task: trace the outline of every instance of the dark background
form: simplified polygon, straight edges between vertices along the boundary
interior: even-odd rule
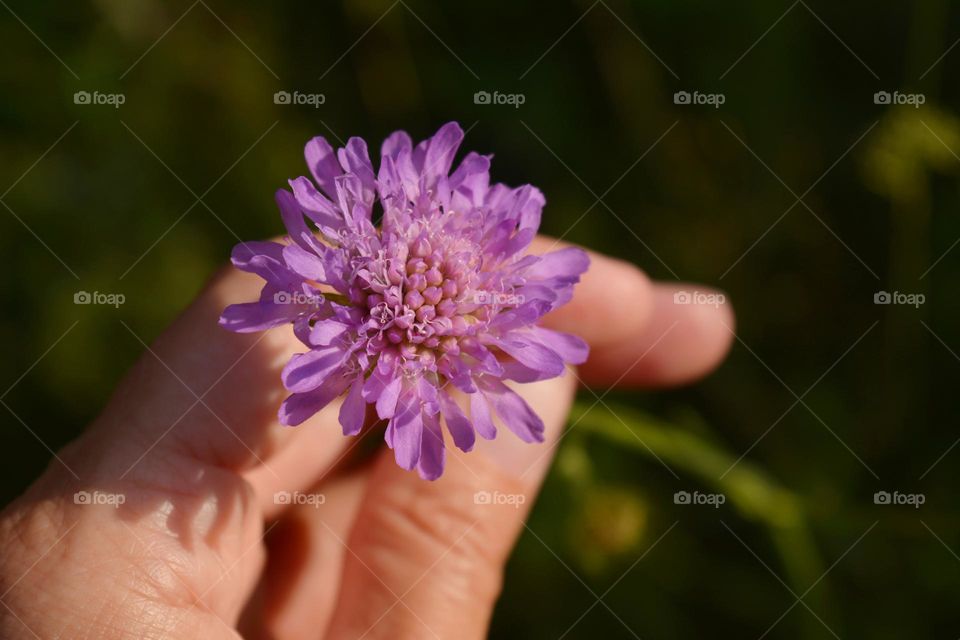
[[[375,149],[384,135],[401,127],[419,139],[453,118],[469,130],[464,148],[495,153],[494,178],[511,184],[532,182],[547,194],[543,231],[637,262],[656,278],[706,282],[726,291],[738,311],[737,341],[727,364],[691,389],[654,393],[583,393],[576,419],[507,573],[506,587],[493,624],[493,636],[523,638],[759,638],[956,638],[960,538],[955,492],[960,331],[956,284],[960,271],[958,196],[960,108],[960,12],[945,2],[828,2],[504,1],[300,2],[109,0],[69,2],[2,0],[0,10],[0,248],[2,252],[0,493],[7,503],[38,475],[56,450],[81,431],[143,348],[120,321],[149,340],[180,312],[237,241],[282,233],[271,194],[305,169],[300,149],[309,136],[364,136]],[[674,504],[676,491],[722,492],[727,502],[718,508]],[[282,90],[324,94],[321,107],[274,104],[273,93]],[[121,307],[74,305],[76,291],[123,293]],[[924,494],[922,507],[873,504],[876,491]],[[876,91],[923,94],[922,107],[875,105]],[[124,94],[123,106],[75,104],[73,94],[80,91]],[[523,106],[474,104],[475,91],[524,94]],[[674,104],[674,92],[723,93],[723,106]],[[873,304],[878,290],[925,295],[921,306]]]

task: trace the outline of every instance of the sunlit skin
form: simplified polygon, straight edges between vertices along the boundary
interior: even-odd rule
[[[449,446],[446,472],[432,483],[397,467],[389,450],[380,450],[370,464],[346,474],[334,469],[357,439],[342,437],[335,403],[298,427],[280,427],[276,409],[285,394],[278,371],[302,346],[288,329],[253,335],[228,333],[216,324],[225,304],[255,298],[262,283],[256,276],[226,268],[142,356],[89,429],[60,453],[40,479],[0,515],[0,638],[142,638],[205,639],[234,638],[485,638],[507,559],[548,468],[580,380],[599,389],[667,386],[691,382],[718,366],[732,340],[733,318],[729,306],[674,305],[672,294],[684,285],[654,283],[631,264],[591,253],[591,267],[576,288],[573,302],[545,317],[546,326],[580,335],[592,346],[589,362],[560,378],[516,387],[546,423],[546,443],[526,445],[504,429],[495,441],[481,441],[470,455]],[[275,505],[276,491],[320,492],[326,499],[320,507]],[[73,493],[82,490],[125,495],[123,505],[77,505]],[[477,505],[476,491],[524,494],[523,505]],[[538,238],[532,251],[539,254],[558,247],[552,239]]]

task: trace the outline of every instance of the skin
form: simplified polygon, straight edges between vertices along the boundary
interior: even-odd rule
[[[446,470],[440,481],[426,482],[396,466],[391,452],[382,446],[368,465],[345,472],[336,465],[357,440],[341,436],[335,403],[296,429],[279,426],[275,410],[285,394],[278,373],[291,354],[304,349],[287,329],[242,336],[217,327],[218,313],[229,303],[255,299],[262,282],[254,276],[225,268],[191,306],[148,348],[119,386],[103,412],[80,437],[65,448],[27,492],[0,513],[0,637],[13,639],[242,638],[484,638],[502,582],[503,568],[546,473],[579,381],[596,387],[657,387],[687,383],[709,372],[724,358],[732,339],[733,316],[728,306],[673,305],[673,293],[684,285],[653,283],[633,265],[592,253],[592,264],[570,304],[545,318],[545,325],[580,335],[592,345],[590,361],[558,379],[517,387],[546,424],[546,443],[526,445],[502,428],[496,441],[479,441],[475,450],[465,455],[448,444]],[[322,492],[324,505],[275,505],[275,491]],[[477,505],[473,498],[478,490],[524,496],[523,505]],[[75,504],[75,491],[123,494],[124,504]],[[540,254],[557,247],[553,240],[539,238],[531,251]]]

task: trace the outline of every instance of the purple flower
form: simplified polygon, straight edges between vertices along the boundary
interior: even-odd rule
[[[544,422],[504,381],[529,382],[561,376],[567,363],[581,364],[589,349],[580,338],[536,326],[542,315],[566,303],[590,260],[582,250],[568,247],[539,257],[525,254],[539,226],[544,196],[530,184],[515,189],[489,182],[490,157],[470,152],[451,174],[454,157],[465,134],[454,122],[414,147],[406,132],[395,132],[382,144],[379,171],[373,169],[365,141],[354,137],[336,152],[321,136],[306,143],[305,157],[314,181],[302,176],[289,182],[292,192],[280,189],[275,196],[291,243],[251,242],[236,245],[231,258],[236,267],[266,280],[259,301],[228,306],[219,324],[235,332],[261,331],[289,323],[308,351],[293,356],[282,372],[282,382],[291,393],[280,407],[279,418],[283,425],[298,425],[339,396],[346,395],[338,416],[345,435],[357,435],[363,427],[367,404],[374,404],[378,417],[388,421],[385,437],[400,466],[432,481],[443,473],[445,454],[440,417],[457,448],[470,452],[477,434],[489,440],[496,436],[495,416],[524,442],[543,442]],[[469,399],[469,416],[449,393],[457,389]]]

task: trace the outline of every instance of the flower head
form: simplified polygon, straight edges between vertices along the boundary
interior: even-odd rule
[[[536,326],[540,317],[570,300],[573,286],[589,265],[584,251],[570,247],[539,256],[525,254],[539,226],[544,197],[534,186],[511,188],[489,182],[490,157],[470,152],[451,174],[453,160],[464,134],[456,123],[448,123],[432,137],[414,146],[406,132],[395,132],[382,144],[379,170],[373,170],[365,141],[355,137],[336,152],[323,137],[313,138],[304,151],[313,180],[303,177],[290,181],[291,191],[279,190],[275,197],[289,235],[289,243],[250,242],[238,244],[231,255],[234,266],[266,280],[259,301],[228,306],[219,322],[234,332],[260,331],[290,323],[308,351],[293,356],[282,372],[282,382],[291,393],[278,411],[281,424],[296,426],[345,393],[339,417],[345,435],[356,435],[363,427],[367,404],[374,404],[378,417],[388,421],[385,437],[400,466],[433,480],[442,474],[445,456],[441,418],[456,447],[471,451],[477,434],[489,440],[496,436],[495,416],[524,442],[543,441],[544,425],[533,409],[503,381],[529,382],[561,376],[567,363],[581,364],[589,348],[580,338]],[[450,393],[457,389],[468,397],[469,412],[461,408]]]

